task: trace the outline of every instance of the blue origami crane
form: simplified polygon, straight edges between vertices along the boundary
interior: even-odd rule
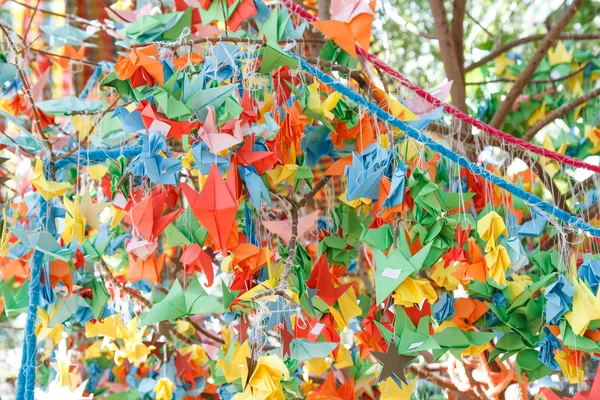
[[[330,154],[333,149],[333,144],[330,135],[330,130],[326,127],[321,125],[319,126],[310,126],[306,128],[304,137],[301,143],[301,148],[306,154],[306,163],[309,168],[313,169],[318,163],[321,158],[322,157]]]
[[[111,117],[112,118],[119,117],[124,134],[131,133],[140,131],[145,129],[140,112],[135,110],[130,112],[122,106],[117,106]]]
[[[390,188],[390,192],[386,198],[383,203],[383,208],[390,208],[400,204],[403,202],[404,195],[406,182],[406,173],[407,167],[403,162],[399,162],[397,165],[392,177]]]
[[[178,183],[178,173],[181,168],[181,161],[173,158],[168,158],[166,154],[167,148],[166,139],[161,133],[153,132],[148,135],[143,135],[143,142],[142,153],[134,159],[132,163],[134,176],[148,176],[151,182],[155,184],[172,185],[176,186]]]
[[[533,209],[531,211],[532,219],[526,222],[519,227],[518,234],[522,236],[535,237],[540,237],[543,230],[546,225],[547,221],[546,217]]]
[[[592,290],[596,294],[600,285],[600,260],[592,259],[585,259],[578,271],[578,277],[584,280]]]
[[[561,275],[557,281],[549,286],[545,289],[544,296],[547,300],[546,307],[546,324],[558,325],[562,316],[567,312],[572,304],[575,291],[574,287],[568,283],[564,276]]]
[[[352,153],[352,165],[346,167],[345,174],[347,177],[347,193],[346,197],[350,201],[362,198],[368,198],[376,200],[379,192],[379,185],[383,176],[390,165],[391,157],[391,153],[375,144],[372,144],[360,154],[356,153]]]
[[[445,291],[440,297],[433,307],[433,311],[435,318],[439,321],[443,321],[447,320],[451,318],[455,315],[455,311],[453,303],[453,298],[449,296]]]
[[[227,80],[233,77],[237,71],[241,70],[236,64],[236,55],[240,50],[235,44],[222,42],[206,49],[207,53],[204,64],[203,71],[207,76],[220,82]]]
[[[239,166],[238,168],[241,177],[244,181],[250,195],[250,199],[253,206],[257,209],[261,209],[261,200],[264,200],[268,203],[270,203],[270,197],[266,187],[260,177],[257,173],[254,167],[250,166],[246,167]]]
[[[546,328],[544,328],[545,332],[543,339],[539,343],[540,348],[538,358],[541,362],[549,368],[555,371],[560,369],[560,367],[556,361],[554,354],[555,350],[562,349],[562,345],[554,335]]]
[[[192,154],[199,170],[202,175],[207,175],[210,171],[213,164],[216,164],[220,173],[223,174],[229,169],[230,165],[230,161],[226,158],[219,155],[213,154],[205,143],[200,141],[196,142],[192,148]]]

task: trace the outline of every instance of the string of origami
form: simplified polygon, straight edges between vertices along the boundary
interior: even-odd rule
[[[520,198],[531,205],[535,206],[565,223],[576,227],[596,237],[600,237],[600,229],[593,227],[588,223],[555,206],[495,175],[483,167],[456,153],[418,131],[382,109],[375,104],[367,100],[319,69],[310,65],[307,61],[288,51],[290,56],[296,59],[304,70],[321,81],[355,102],[363,106],[379,118],[402,130],[405,134],[423,144],[478,176]]]
[[[559,163],[567,164],[577,168],[581,168],[598,173],[600,173],[600,166],[591,164],[577,158],[572,157],[547,149],[504,132],[472,117],[449,104],[443,102],[420,87],[414,84],[407,78],[372,54],[369,54],[357,45],[356,48],[357,54],[371,63],[425,100],[437,107],[443,107],[445,111],[460,120],[498,139],[544,157],[549,158]],[[314,22],[318,19],[303,8],[303,7],[289,0],[282,0],[288,9],[309,22]]]

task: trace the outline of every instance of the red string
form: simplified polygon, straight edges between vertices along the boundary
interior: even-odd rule
[[[503,141],[544,157],[549,158],[559,163],[566,164],[598,173],[600,173],[600,166],[587,163],[577,158],[571,157],[536,145],[506,133],[466,114],[449,104],[443,102],[423,89],[413,83],[391,67],[373,55],[367,53],[360,47],[356,45],[357,54],[394,78],[403,85],[413,91],[419,96],[433,105],[437,107],[443,106],[445,111],[462,121],[487,133]],[[292,0],[282,0],[287,8],[309,22],[313,22],[318,19],[308,12],[301,6],[292,2]]]

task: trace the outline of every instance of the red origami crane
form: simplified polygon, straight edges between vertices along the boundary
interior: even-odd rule
[[[338,298],[342,296],[351,285],[351,283],[346,284],[338,287],[334,287],[333,282],[334,278],[329,269],[326,256],[324,253],[316,263],[306,284],[310,289],[318,289],[317,295],[327,304],[331,306],[336,302]]]
[[[236,154],[237,163],[242,166],[252,165],[256,170],[258,175],[262,175],[266,171],[273,167],[277,162],[277,158],[275,153],[271,151],[253,151],[255,139],[253,134],[252,137],[244,141],[244,143]]]
[[[196,271],[203,271],[206,275],[208,287],[212,286],[214,279],[214,272],[211,258],[198,244],[194,243],[185,250],[180,259],[185,268],[184,272],[187,274],[192,274]]]
[[[181,139],[183,135],[187,135],[191,133],[193,129],[199,129],[200,125],[200,122],[180,121],[175,121],[171,120],[163,114],[157,111],[155,106],[154,106],[147,100],[141,100],[135,110],[140,112],[142,121],[147,131],[156,130],[158,124],[162,123],[162,125],[168,127],[168,132],[165,132],[167,137],[171,137],[177,139]],[[158,130],[162,132],[162,128],[158,127]]]
[[[182,209],[176,210],[166,215],[162,216],[162,212],[167,200],[168,192],[159,193],[156,189],[152,194],[141,201],[131,208],[130,212],[126,216],[125,221],[134,226],[147,241],[153,242],[164,230],[182,211]]]
[[[225,251],[228,250],[227,243],[230,233],[235,224],[235,218],[238,208],[238,198],[235,178],[235,174],[230,173],[226,183],[222,178],[216,165],[213,164],[206,181],[202,189],[201,193],[197,193],[191,187],[184,183],[180,185],[189,203],[194,215],[198,218],[199,222],[204,226],[220,248]]]

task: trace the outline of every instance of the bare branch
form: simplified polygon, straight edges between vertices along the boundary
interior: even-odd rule
[[[523,137],[523,140],[530,141],[542,128],[551,123],[556,119],[561,117],[585,103],[590,100],[600,96],[600,88],[595,88],[597,89],[592,90],[570,102],[556,109],[538,122],[533,127],[529,129]]]
[[[561,17],[548,33],[539,46],[523,71],[509,92],[504,100],[496,111],[490,122],[491,127],[501,128],[513,105],[524,88],[533,75],[535,71],[550,48],[559,38],[560,34],[573,17],[582,4],[584,0],[573,0],[572,4],[570,5]]]

